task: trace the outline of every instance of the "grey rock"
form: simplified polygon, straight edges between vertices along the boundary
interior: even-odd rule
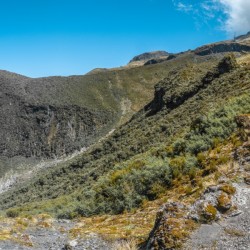
[[[250,50],[250,46],[247,45],[234,42],[223,42],[221,43],[217,43],[209,45],[206,45],[198,48],[194,51],[196,55],[202,56],[219,53],[238,52],[249,52]]]

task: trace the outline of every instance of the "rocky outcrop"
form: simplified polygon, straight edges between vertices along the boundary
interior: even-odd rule
[[[158,212],[156,216],[155,224],[153,229],[150,234],[146,245],[142,249],[150,250],[148,249],[157,250],[172,249],[176,247],[181,244],[181,238],[186,235],[185,228],[186,230],[186,225],[190,223],[189,219],[183,217],[184,214],[187,213],[187,207],[180,203],[175,202],[171,202],[162,206]]]
[[[166,61],[171,60],[175,58],[176,58],[176,56],[172,54],[166,57],[160,58],[156,58],[149,60],[144,63],[145,67],[147,65],[150,65],[160,63]]]
[[[107,133],[118,112],[116,113],[112,110],[105,109],[102,107],[98,110],[87,105],[87,101],[84,95],[84,91],[79,87],[78,83],[81,79],[81,77],[75,80],[72,78],[63,78],[57,77],[33,79],[5,71],[0,71],[0,121],[1,125],[0,132],[0,159],[9,159],[15,157],[54,158],[70,154],[73,152],[89,145],[97,138]]]
[[[105,129],[108,131],[109,125],[112,121],[112,113],[104,112],[91,111],[85,108],[74,105],[56,106],[41,104],[33,104],[25,103],[12,97],[9,100],[12,105],[9,105],[8,112],[1,110],[2,117],[0,118],[2,126],[0,133],[0,156],[12,157],[20,155],[27,157],[37,157],[48,158],[66,155],[76,150],[80,150],[83,146],[87,146],[93,142],[94,138],[103,133]]]
[[[238,213],[236,206],[234,206],[232,197],[237,190],[231,184],[223,183],[222,184],[208,187],[201,196],[194,204],[190,206],[180,203],[173,202],[167,203],[161,207],[157,214],[154,227],[150,234],[146,245],[141,249],[154,250],[162,250],[175,249],[180,247],[185,239],[197,225],[203,223],[207,224],[220,219],[226,216],[233,216]]]
[[[138,64],[138,63],[142,65],[149,61],[150,60],[155,59],[155,60],[157,59],[164,58],[166,59],[169,55],[169,53],[164,51],[157,51],[153,52],[147,52],[134,57],[129,63],[130,64]]]
[[[237,63],[235,57],[232,55],[227,55],[220,61],[216,67],[204,74],[203,74],[197,70],[197,75],[194,77],[198,78],[193,80],[192,79],[195,69],[191,69],[186,71],[180,72],[174,72],[155,86],[155,95],[153,101],[148,105],[145,108],[148,116],[153,115],[162,109],[166,108],[171,110],[181,105],[187,100],[195,95],[201,90],[205,88],[217,78],[224,74],[229,72],[237,68]],[[187,86],[187,82],[190,85]],[[189,82],[192,81],[192,84]]]
[[[204,56],[212,54],[222,53],[235,52],[250,52],[250,46],[248,45],[238,43],[234,42],[230,42],[226,43],[218,43],[207,45],[197,48],[194,52],[195,54],[200,56]]]
[[[233,182],[228,175],[222,175],[217,179],[217,184],[208,186],[200,196],[193,204],[189,205],[178,202],[170,202],[161,207],[157,214],[154,227],[150,234],[146,244],[142,249],[152,250],[185,249],[191,250],[196,249],[237,249],[241,250],[249,249],[250,238],[249,237],[249,231],[250,217],[249,213],[250,197],[250,177],[249,173],[250,169],[250,151],[247,145],[244,143],[232,152],[237,168],[231,171],[231,178],[237,177],[237,182]],[[236,120],[239,128],[249,135],[250,121],[250,116],[247,114],[237,116]],[[195,227],[190,221],[193,221],[196,225]],[[246,143],[249,139],[245,137]],[[178,233],[176,235],[175,228]]]
[[[208,193],[204,194],[203,198],[211,196],[208,200],[213,207],[216,208],[216,219],[223,218],[215,223],[212,219],[209,224],[202,223],[199,228],[190,235],[188,241],[181,247],[186,250],[203,249],[207,250],[212,249],[219,250],[219,249],[242,250],[248,250],[250,242],[249,232],[250,218],[250,213],[249,209],[250,203],[250,190],[249,186],[250,174],[249,176],[250,166],[250,151],[243,145],[237,148],[234,154],[239,169],[235,176],[237,176],[237,182],[232,185],[227,183],[223,183],[219,185],[209,187]],[[197,205],[200,201],[199,200],[191,207],[190,214],[193,218],[193,211],[196,211],[196,215],[198,214]]]
[[[188,218],[190,218],[194,220],[199,223],[209,223],[209,222],[218,220],[222,217],[224,213],[228,212],[232,207],[233,205],[232,200],[232,196],[235,192],[236,190],[232,185],[228,184],[224,183],[226,184],[217,185],[208,187],[204,192],[200,198],[189,208]]]
[[[250,241],[249,234],[249,228],[250,218],[249,214],[250,196],[249,187],[247,187],[242,183],[240,184],[235,184],[236,190],[236,194],[232,198],[234,206],[238,208],[232,214],[226,214],[223,219],[218,222],[214,222],[209,224],[201,224],[198,230],[194,231],[189,237],[187,241],[182,247],[182,249],[189,250],[194,250],[203,249],[207,250],[212,249],[218,250],[222,249],[239,250],[248,250]]]
[[[250,32],[246,33],[248,34],[241,35],[235,38],[236,41],[238,42],[242,42],[243,40],[243,42],[247,40],[250,40]]]

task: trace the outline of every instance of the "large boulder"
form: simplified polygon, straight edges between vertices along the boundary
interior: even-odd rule
[[[200,198],[195,201],[192,205],[187,205],[177,202],[169,202],[162,206],[157,213],[154,227],[150,234],[146,244],[140,249],[153,250],[166,250],[179,248],[191,232],[200,224],[209,224],[222,218],[234,213],[236,208],[233,203],[231,198],[236,190],[232,185],[223,182],[222,184],[210,186],[204,191]]]
[[[242,131],[243,129],[245,133],[249,140],[250,134],[250,114],[243,114],[238,116],[237,115],[236,120],[238,127],[242,129]]]

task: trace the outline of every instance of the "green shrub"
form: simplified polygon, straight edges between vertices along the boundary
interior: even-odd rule
[[[6,212],[6,216],[11,218],[15,218],[19,216],[19,211],[16,209],[8,209]]]

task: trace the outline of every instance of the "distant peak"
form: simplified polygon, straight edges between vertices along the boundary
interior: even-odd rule
[[[236,42],[237,41],[241,41],[250,40],[250,30],[249,32],[243,35],[242,35],[235,37]]]
[[[165,51],[154,51],[152,52],[147,52],[136,56],[131,60],[130,60],[129,64],[142,64],[142,65],[147,61],[153,59],[157,59],[167,57],[169,56],[169,53]]]

